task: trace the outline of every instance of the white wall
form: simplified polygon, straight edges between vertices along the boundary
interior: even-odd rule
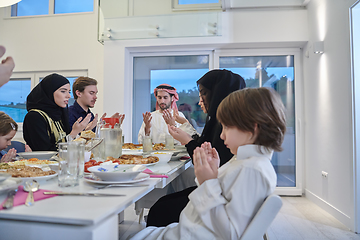
[[[35,17],[22,17],[9,19],[4,19],[5,13],[5,9],[0,7],[0,44],[5,46],[7,49],[6,55],[11,55],[15,61],[15,67],[14,72],[38,71],[83,70],[88,70],[88,76],[95,78],[99,81],[99,98],[94,111],[102,113],[103,85],[103,45],[97,41],[97,8],[95,8],[94,13],[90,13],[59,15]]]
[[[309,42],[307,46],[309,57],[304,57],[304,83],[305,129],[305,152],[306,196],[314,201],[354,231],[354,215],[355,209],[354,202],[352,126],[352,94],[350,68],[350,43],[349,8],[356,0],[333,1],[323,0],[312,0],[308,6],[308,16]],[[312,45],[314,41],[324,41],[324,47],[325,53],[321,55],[312,53]],[[328,172],[328,178],[323,178],[321,174],[322,171]]]

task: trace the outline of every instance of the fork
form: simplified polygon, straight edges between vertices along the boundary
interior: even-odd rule
[[[123,184],[109,184],[111,185],[99,186],[100,187],[95,186],[93,187],[99,190],[100,189],[104,189],[112,187],[145,187],[150,186],[145,184],[139,185]]]

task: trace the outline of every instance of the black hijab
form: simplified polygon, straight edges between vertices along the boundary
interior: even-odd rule
[[[53,93],[62,86],[69,83],[68,79],[60,75],[53,73],[53,74],[46,76],[30,93],[27,98],[26,106],[28,111],[32,109],[38,109],[44,111],[52,120],[57,121],[61,120],[65,131],[68,135],[70,132],[69,119],[68,115],[68,111],[67,107],[63,108],[59,106],[55,103]]]
[[[202,86],[211,91],[211,94],[208,105],[206,123],[202,133],[197,142],[202,143],[206,141],[211,143],[213,147],[217,150],[220,156],[221,161],[220,165],[226,163],[233,155],[228,148],[224,145],[224,141],[220,137],[222,129],[221,124],[217,121],[216,116],[216,112],[219,105],[223,99],[231,93],[238,90],[246,87],[244,79],[239,75],[227,70],[223,70],[215,69],[217,70],[212,70],[207,73],[198,80],[197,84]]]

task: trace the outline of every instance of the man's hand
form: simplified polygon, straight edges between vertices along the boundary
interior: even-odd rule
[[[152,117],[150,112],[147,112],[142,114],[143,115],[143,119],[145,126],[145,135],[148,136],[150,134],[151,124]]]
[[[13,68],[14,70],[15,64],[13,58],[9,56],[5,59],[2,60],[0,66],[0,87],[7,83],[9,81],[12,74]],[[0,47],[0,59],[5,53],[5,47],[1,46]]]
[[[217,165],[219,161],[217,153],[215,149],[213,153],[216,153],[217,157],[218,158],[214,158],[214,156],[212,153],[211,155],[207,154],[207,150],[202,147],[201,148],[197,147],[194,151],[193,156],[194,168],[195,174],[200,185],[207,180],[212,179],[216,179],[218,175],[218,169]]]
[[[173,136],[173,138],[182,143],[183,145],[186,144],[192,140],[191,136],[189,134],[182,130],[173,126],[168,125],[168,129],[169,133]]]
[[[168,109],[167,109],[163,110],[163,111],[162,115],[165,121],[168,125],[175,126],[176,122],[175,124],[175,120],[171,113],[172,112]]]
[[[71,133],[69,134],[73,139],[76,138],[77,134],[78,134],[86,128],[89,123],[91,118],[91,114],[89,113],[82,121],[82,117],[81,117],[73,124]]]
[[[16,150],[13,148],[11,149],[6,153],[8,154],[3,155],[3,156],[0,161],[1,162],[9,162],[13,160],[14,157],[15,159],[16,155]]]
[[[93,121],[89,122],[90,123],[86,126],[85,130],[91,130],[95,127],[96,127],[98,120],[98,114],[95,114]]]

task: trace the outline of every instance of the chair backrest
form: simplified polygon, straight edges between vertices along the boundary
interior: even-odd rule
[[[14,148],[18,151],[16,152],[25,152],[25,144],[23,142],[17,141],[11,141],[11,145],[9,146],[5,149],[3,150],[7,151],[12,148]]]
[[[281,199],[278,195],[274,194],[270,194],[265,200],[258,211],[245,230],[240,239],[241,240],[251,240],[262,239],[268,228],[280,210],[283,204]]]

